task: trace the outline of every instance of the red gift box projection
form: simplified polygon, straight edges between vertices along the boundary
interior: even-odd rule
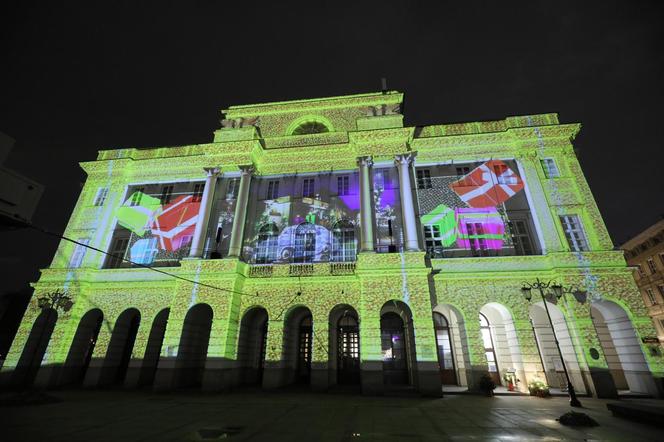
[[[459,196],[461,200],[469,206],[474,208],[495,207],[506,201],[518,192],[524,188],[522,180],[503,162],[499,160],[491,160],[479,166],[461,179],[450,184],[450,188]]]
[[[198,215],[200,206],[200,202],[195,202],[192,195],[180,196],[168,204],[164,205],[162,213],[156,217],[151,227],[151,233],[159,238],[159,247],[164,250],[175,251],[188,244],[192,239],[198,219]]]

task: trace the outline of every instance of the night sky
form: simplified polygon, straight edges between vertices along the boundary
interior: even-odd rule
[[[110,2],[106,5],[69,6],[60,1],[39,6],[15,1],[0,6],[0,130],[18,141],[6,165],[47,186],[33,222],[49,229],[63,231],[86,177],[77,162],[95,160],[97,150],[127,147],[171,146],[209,142],[219,125],[219,110],[232,105],[379,91],[381,77],[388,77],[388,88],[405,92],[405,122],[409,126],[497,119],[515,115],[558,112],[562,123],[580,122],[584,125],[576,141],[581,163],[616,245],[658,220],[664,209],[661,193],[664,128],[661,109],[664,98],[664,13],[658,2],[531,1],[505,6],[509,2],[348,2],[271,3],[269,7],[256,7],[257,2],[187,2],[184,8],[167,1],[139,7],[132,2]],[[2,292],[22,287],[38,278],[38,269],[49,266],[57,241],[28,230],[0,232],[3,246],[0,261]]]

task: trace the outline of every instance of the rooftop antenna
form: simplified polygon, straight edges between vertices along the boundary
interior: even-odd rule
[[[384,76],[383,78],[382,76],[381,81],[382,94],[387,94],[387,80]]]

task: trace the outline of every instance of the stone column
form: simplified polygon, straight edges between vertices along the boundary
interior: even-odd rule
[[[240,186],[237,199],[232,229],[228,257],[240,257],[242,246],[243,236],[245,224],[251,178],[254,168],[251,166],[240,166],[241,172]]]
[[[207,175],[198,215],[198,221],[196,225],[191,247],[189,257],[192,258],[198,258],[202,257],[209,218],[217,180],[220,172],[220,168],[204,168]]]
[[[360,170],[360,198],[361,208],[360,212],[361,218],[361,252],[374,252],[373,226],[373,217],[372,213],[373,205],[373,196],[371,190],[371,179],[372,175],[371,170],[373,162],[371,157],[359,157],[358,162]]]
[[[402,215],[404,238],[405,251],[420,251],[417,232],[416,222],[410,176],[411,164],[414,159],[414,153],[396,155],[395,161],[399,174],[400,193],[402,209]]]

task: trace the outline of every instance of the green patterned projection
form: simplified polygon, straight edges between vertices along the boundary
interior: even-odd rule
[[[60,312],[41,366],[64,364],[80,322],[86,313],[97,308],[104,314],[91,364],[103,365],[116,322],[127,309],[136,309],[140,316],[130,367],[139,366],[147,356],[153,322],[164,309],[170,309],[160,349],[159,379],[179,353],[186,314],[203,303],[212,310],[206,369],[239,363],[243,318],[263,308],[267,314],[265,352],[268,365],[287,360],[290,317],[305,308],[312,313],[312,366],[334,369],[331,332],[337,327],[334,311],[354,311],[359,325],[359,357],[363,364],[381,363],[386,353],[381,337],[381,312],[400,307],[411,331],[413,361],[419,372],[438,365],[438,346],[431,311],[442,312],[450,323],[457,383],[472,386],[474,374],[489,370],[478,318],[481,312],[497,325],[498,367],[515,369],[523,391],[529,381],[545,376],[529,318],[535,308],[525,301],[519,290],[523,282],[537,278],[585,288],[592,303],[580,305],[572,297],[556,306],[563,320],[577,372],[609,367],[593,318],[599,312],[627,317],[634,328],[633,342],[642,346],[644,371],[662,377],[664,364],[658,344],[642,344],[656,334],[626,263],[614,248],[574,152],[572,141],[581,128],[579,124],[560,124],[556,114],[509,117],[503,120],[404,128],[401,92],[391,92],[229,107],[211,143],[171,147],[102,149],[95,160],[80,163],[88,177],[64,234],[70,238],[110,252],[122,252],[159,217],[168,182],[174,192],[202,200],[207,167],[222,169],[209,205],[199,203],[210,214],[205,225],[195,224],[202,233],[202,256],[179,256],[162,260],[160,269],[185,280],[126,264],[113,266],[103,254],[62,241],[52,262],[33,285],[35,293],[1,371],[15,369],[39,311],[36,298],[57,289],[67,292],[75,302],[72,311]],[[302,179],[314,177],[316,181],[313,198],[326,204],[336,197],[349,207],[350,239],[330,236],[330,246],[361,243],[360,203],[345,195],[344,170],[359,184],[358,157],[372,157],[370,204],[377,215],[377,251],[334,255],[345,259],[289,261],[288,256],[270,264],[271,229],[261,230],[262,222],[272,222],[279,233],[288,219],[273,201],[302,198]],[[407,215],[394,158],[405,153],[413,154],[415,171],[431,168],[433,185],[412,176],[415,211],[412,215],[422,251],[402,252]],[[244,238],[233,239],[233,231],[243,195],[240,168],[252,166],[253,180],[248,183]],[[577,215],[589,250],[571,250],[560,216]],[[488,204],[478,200],[479,190],[490,187],[480,169],[473,181],[462,177],[486,165],[508,165],[487,175],[498,180]],[[443,249],[466,240],[465,255],[425,256],[432,231]],[[473,203],[501,229],[479,234],[468,230],[476,220],[458,227],[460,219],[477,219]],[[302,221],[319,227],[327,213],[302,212]],[[559,175],[546,176],[541,161],[554,160]],[[376,202],[401,209],[388,217]],[[318,254],[307,236],[293,238]],[[104,203],[95,205],[99,189],[107,189]],[[501,254],[484,245],[490,234]],[[467,187],[454,194],[449,186],[457,181]],[[228,254],[234,243],[242,249],[239,258]],[[278,189],[268,182],[288,177]],[[194,225],[183,241],[193,241]],[[336,227],[330,222],[326,234],[333,235]],[[444,183],[437,194],[435,180]]]

